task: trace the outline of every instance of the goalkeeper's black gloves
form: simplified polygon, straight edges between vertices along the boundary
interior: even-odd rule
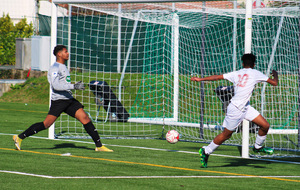
[[[75,84],[74,85],[74,89],[79,90],[85,90],[85,87],[83,82],[81,81],[80,81]]]

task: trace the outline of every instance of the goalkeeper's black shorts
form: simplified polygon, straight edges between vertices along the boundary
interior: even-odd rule
[[[51,99],[51,105],[48,114],[51,115],[58,117],[59,117],[62,112],[64,112],[73,117],[75,117],[75,114],[77,110],[84,107],[80,102],[75,99],[71,99],[67,100],[60,100],[52,101]]]

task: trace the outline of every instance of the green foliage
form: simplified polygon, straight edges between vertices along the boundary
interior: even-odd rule
[[[32,36],[34,31],[34,29],[32,23],[28,24],[26,18],[22,19],[20,22],[15,25],[13,23],[9,15],[4,15],[3,13],[3,17],[0,18],[0,65],[6,65],[4,64],[13,65],[15,64],[16,38],[27,38]]]
[[[13,84],[15,85],[11,84],[10,88],[14,90],[15,89],[20,89],[25,85],[21,84]]]

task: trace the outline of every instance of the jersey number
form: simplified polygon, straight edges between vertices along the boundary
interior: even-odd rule
[[[237,86],[241,87],[245,87],[247,83],[249,77],[248,74],[244,74],[243,76],[239,75],[238,74],[239,80]]]

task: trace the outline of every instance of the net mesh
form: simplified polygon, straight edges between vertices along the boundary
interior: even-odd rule
[[[210,142],[222,129],[222,123],[225,116],[226,102],[222,101],[216,93],[216,89],[221,86],[231,86],[232,84],[226,81],[197,83],[189,81],[192,76],[202,77],[217,74],[221,74],[242,68],[240,58],[244,52],[245,20],[245,8],[243,3],[231,1],[211,1],[207,2],[164,3],[94,4],[82,4],[72,5],[66,9],[70,12],[69,17],[59,17],[57,26],[58,44],[68,45],[71,56],[68,65],[70,69],[72,81],[82,81],[91,88],[91,81],[105,82],[109,88],[107,92],[103,89],[96,90],[74,91],[75,97],[84,104],[85,110],[90,116],[102,137],[111,138],[160,138],[167,130],[174,129],[180,132],[181,140],[189,140],[205,142]],[[275,148],[279,154],[292,155],[298,154],[299,150],[298,128],[299,34],[299,2],[293,1],[286,3],[279,1],[262,1],[264,5],[253,9],[252,51],[257,57],[256,69],[261,71],[267,75],[274,69],[279,72],[279,84],[276,88],[265,84],[258,84],[253,93],[251,103],[272,125],[266,142],[266,146]],[[56,136],[60,138],[79,137],[84,138],[88,136],[79,122],[66,115],[62,115],[55,128]],[[226,143],[233,145],[240,145],[242,136],[239,128]],[[254,144],[258,126],[251,126],[250,145]],[[125,116],[127,112],[130,116],[124,121],[119,119]]]

